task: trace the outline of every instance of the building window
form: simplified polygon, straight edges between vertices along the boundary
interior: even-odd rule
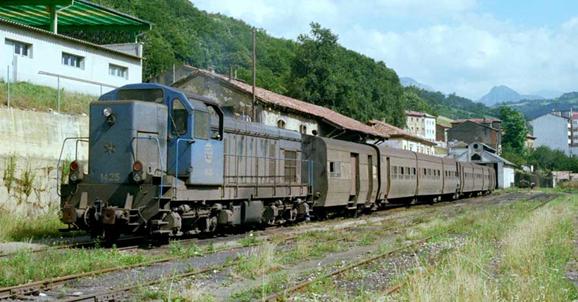
[[[10,46],[14,48],[14,54],[22,56],[31,57],[32,55],[32,44],[17,41],[8,39],[7,40],[6,38],[5,43]]]
[[[120,78],[128,79],[128,68],[126,67],[121,66],[112,64],[109,64],[109,75],[117,77],[122,77]]]
[[[280,119],[280,120],[277,121],[277,127],[281,129],[285,129],[286,123],[285,121]]]
[[[299,130],[300,133],[305,134],[307,133],[307,127],[304,125],[300,125]]]
[[[62,64],[65,65],[77,68],[84,69],[84,57],[62,52]]]

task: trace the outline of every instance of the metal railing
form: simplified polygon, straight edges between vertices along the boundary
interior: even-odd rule
[[[26,109],[31,108],[42,111],[48,111],[78,113],[87,113],[89,108],[89,103],[105,93],[117,87],[109,84],[86,80],[65,75],[42,71],[36,73],[32,73],[20,70],[16,70],[10,65],[5,66],[0,66],[0,93],[3,97],[0,101],[0,105],[4,104],[8,107],[22,108]]]
[[[151,135],[147,136],[137,137],[132,137],[130,145],[131,145],[131,154],[133,158],[133,163],[137,160],[133,146],[133,142],[136,140],[154,140],[156,143],[159,157],[160,177],[160,187],[159,194],[158,198],[162,198],[164,183],[164,177],[163,177],[167,170],[165,166],[163,169],[163,163],[162,159],[167,157],[166,156],[162,154],[161,148],[160,146],[160,142],[158,138]],[[154,172],[159,172],[158,170]]]
[[[61,196],[60,185],[61,187],[62,171],[61,163],[62,161],[62,155],[63,157],[65,147],[67,142],[73,140],[75,141],[75,156],[74,160],[77,161],[78,159],[78,155],[79,143],[88,143],[90,138],[86,137],[69,137],[64,140],[62,144],[56,169],[57,169],[57,192],[58,196]]]

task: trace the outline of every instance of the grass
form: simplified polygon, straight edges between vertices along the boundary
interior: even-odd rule
[[[464,245],[455,251],[447,254],[434,264],[423,263],[421,271],[409,274],[403,281],[406,285],[393,300],[414,301],[443,301],[450,297],[455,301],[571,301],[578,298],[577,289],[565,278],[564,267],[573,257],[574,249],[572,241],[574,229],[572,220],[578,212],[574,197],[562,197],[554,203],[532,212],[535,203],[520,203],[497,209],[488,209],[470,218],[465,217],[439,227],[457,229],[468,234]]]
[[[134,254],[121,252],[115,249],[77,249],[61,250],[49,249],[48,251],[40,253],[33,253],[23,250],[10,258],[0,259],[0,287],[10,286],[48,278],[93,271],[106,268],[138,264],[156,259],[143,253],[138,253]]]
[[[418,225],[407,228],[395,238],[388,238],[389,242],[382,241],[374,230],[358,230],[355,243],[359,245],[367,243],[376,245],[376,253],[382,253],[402,245],[407,241],[432,236],[436,236],[429,243],[440,243],[444,248],[431,255],[426,252],[417,258],[415,266],[398,273],[387,287],[399,284],[404,284],[399,293],[387,296],[382,290],[368,290],[362,284],[351,292],[342,288],[329,279],[320,280],[308,287],[305,293],[297,295],[297,300],[360,301],[447,301],[449,296],[454,301],[571,301],[578,298],[578,291],[565,277],[565,266],[577,256],[573,246],[574,230],[573,219],[578,215],[578,206],[574,196],[564,196],[535,211],[537,203],[520,201],[515,203],[468,209],[448,218],[436,213],[419,221]],[[259,288],[265,288],[264,293],[257,288],[245,290],[233,296],[234,300],[246,301],[259,298],[287,287],[290,280],[284,280],[281,287],[275,287],[275,281],[270,279]],[[344,279],[363,280],[367,272],[385,268],[386,261],[376,263],[344,275]],[[316,240],[310,238],[310,244],[296,242],[291,259],[308,259],[311,255],[310,248]],[[292,280],[307,278],[313,272],[305,272],[297,276],[291,276]]]
[[[197,245],[193,243],[184,245],[179,241],[171,241],[169,244],[169,253],[171,256],[180,257],[192,257],[199,256],[203,255],[203,249]],[[214,249],[214,247],[211,248]]]
[[[258,276],[271,272],[280,268],[275,250],[276,246],[269,243],[265,243],[262,245],[251,249],[250,253],[243,254],[234,260],[234,265],[233,270],[242,277],[254,279]]]
[[[17,108],[31,110],[44,111],[57,110],[58,90],[50,87],[37,85],[26,82],[18,82],[16,83],[10,83],[10,106]],[[89,109],[89,103],[98,97],[83,94],[70,92],[61,89],[60,98],[60,111],[68,113],[87,113]],[[4,82],[0,82],[0,104],[7,105],[7,84]]]
[[[62,236],[58,229],[66,226],[60,222],[57,209],[50,209],[47,212],[36,217],[27,217],[4,212],[0,212],[0,242],[13,241],[24,241],[47,238],[57,238]]]
[[[244,247],[254,246],[261,242],[260,241],[251,230],[248,235],[243,238],[239,239],[238,242]]]

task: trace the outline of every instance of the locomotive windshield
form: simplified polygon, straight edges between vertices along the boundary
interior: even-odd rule
[[[164,94],[162,89],[120,89],[117,94],[117,100],[138,100],[142,101],[160,103],[164,103]]]

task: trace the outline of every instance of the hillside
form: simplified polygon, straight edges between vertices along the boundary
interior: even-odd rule
[[[396,73],[385,64],[344,48],[338,44],[337,37],[327,30],[320,27],[316,30],[313,23],[311,32],[300,36],[298,40],[294,41],[272,37],[263,30],[257,30],[257,85],[276,92],[328,107],[359,120],[382,119],[399,126],[405,123],[403,96],[403,88]],[[210,14],[200,10],[187,0],[94,0],[98,3],[152,22],[154,28],[140,39],[145,43],[144,56],[144,78],[151,78],[171,68],[173,63],[185,63],[202,68],[212,67],[219,73],[228,74],[231,69],[236,70],[239,79],[251,82],[251,56],[252,51],[251,26],[242,21],[218,14]],[[75,32],[70,34],[98,43],[113,43],[122,38],[126,41],[126,36],[121,33],[112,34]]]
[[[435,91],[435,89],[428,85],[421,83],[410,77],[400,77],[400,82],[402,86],[407,87],[413,86],[414,87],[425,90],[431,91]]]
[[[523,95],[519,93],[510,87],[503,85],[493,87],[486,95],[485,95],[480,98],[480,102],[484,103],[485,105],[490,106],[496,105],[500,103],[515,102],[526,99],[527,100],[535,100],[544,99],[544,97],[536,95]]]
[[[566,93],[557,98],[548,100],[524,100],[516,102],[509,103],[505,104],[514,108],[523,113],[526,119],[530,120],[553,111],[559,111],[578,110],[578,92],[569,92],[571,93]]]
[[[481,103],[472,101],[472,100],[452,94],[446,95],[438,91],[439,92],[430,91],[409,86],[405,88],[406,102],[411,110],[424,111],[436,115],[440,115],[455,119],[479,117],[496,117],[498,113],[496,109],[487,106]]]

